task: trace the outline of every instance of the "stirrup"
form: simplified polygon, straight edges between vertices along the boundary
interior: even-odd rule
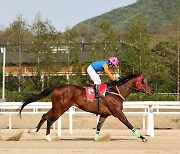
[[[95,98],[100,98],[100,94],[96,93],[95,96]]]
[[[99,94],[95,94],[95,98],[104,98],[104,96],[98,93]]]

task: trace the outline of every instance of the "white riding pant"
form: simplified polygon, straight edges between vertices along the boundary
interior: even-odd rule
[[[94,83],[95,84],[99,85],[100,83],[101,85],[101,80],[99,75],[97,73],[90,64],[87,69],[87,73],[88,73],[91,79]]]

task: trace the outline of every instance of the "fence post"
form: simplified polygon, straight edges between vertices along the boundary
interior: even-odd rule
[[[53,128],[55,131],[56,127],[56,122],[54,122],[53,124]]]
[[[9,129],[13,128],[12,127],[12,121],[11,114],[9,114]]]
[[[148,106],[148,124],[147,135],[151,136],[149,137],[154,137],[154,119],[153,110],[153,106],[154,105],[150,104]]]
[[[145,106],[143,117],[143,130],[147,129],[146,128],[146,120],[147,108]]]
[[[62,135],[61,130],[61,121],[62,123],[61,119],[61,115],[58,119],[58,127],[57,125],[58,129],[58,137]]]
[[[145,127],[145,114],[143,114],[143,130],[147,129]]]
[[[72,117],[73,111],[73,107],[70,107],[69,110],[69,133],[72,134],[73,132],[73,124]]]

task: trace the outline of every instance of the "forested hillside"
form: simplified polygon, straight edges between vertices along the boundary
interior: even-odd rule
[[[55,28],[48,19],[43,20],[39,12],[33,21],[30,25],[22,15],[17,16],[6,29],[0,31],[0,46],[6,48],[6,66],[10,68],[14,66],[18,68],[16,76],[12,73],[6,75],[6,99],[9,101],[21,101],[25,95],[31,92],[38,92],[52,84],[67,83],[73,84],[81,86],[85,86],[87,80],[90,80],[88,75],[82,73],[82,67],[85,71],[91,61],[107,59],[111,56],[116,56],[119,60],[119,65],[114,71],[121,77],[131,73],[142,73],[148,80],[155,90],[155,94],[151,97],[144,94],[133,94],[127,99],[132,100],[179,100],[180,82],[180,44],[179,27],[180,23],[179,12],[179,0],[139,0],[134,4],[114,10],[110,12],[83,22],[71,29],[68,29],[62,33]],[[23,74],[23,71],[30,67],[36,68],[35,73],[32,68],[31,75]],[[64,68],[73,74],[69,76],[60,74]],[[102,82],[109,82],[107,75],[102,75]],[[0,65],[0,81],[3,77],[2,65]],[[0,54],[1,60],[4,54]],[[163,94],[168,92],[168,96]],[[0,85],[2,88],[2,81]]]
[[[98,28],[101,21],[104,20],[110,21],[108,22],[113,25],[113,29],[114,28],[118,31],[125,31],[135,19],[141,17],[139,16],[143,16],[147,22],[147,26],[148,25],[150,29],[154,31],[159,30],[170,22],[171,22],[175,15],[175,14],[179,13],[180,7],[180,1],[178,0],[137,0],[137,2],[131,5],[123,7],[113,10],[109,12],[93,18],[84,21],[78,24],[76,27],[78,27],[85,24],[89,27]]]

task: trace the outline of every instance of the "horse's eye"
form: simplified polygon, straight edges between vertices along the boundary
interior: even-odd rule
[[[148,83],[146,79],[144,78],[143,77],[142,82],[143,84],[147,84]]]

